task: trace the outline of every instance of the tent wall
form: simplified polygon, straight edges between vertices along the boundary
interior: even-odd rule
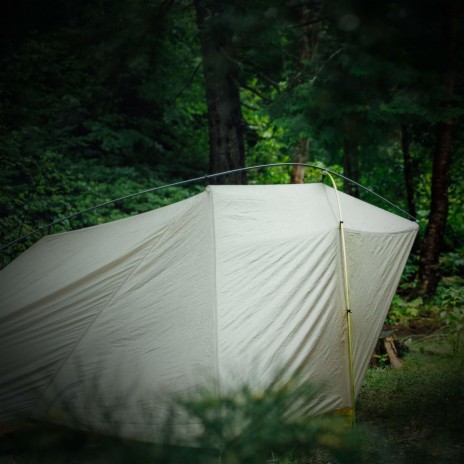
[[[322,184],[268,186],[214,186],[188,200],[138,216],[77,231],[45,237],[0,272],[0,424],[26,416],[69,424],[75,418],[81,427],[127,437],[148,440],[162,433],[169,414],[173,413],[176,434],[187,438],[197,426],[171,406],[173,398],[197,393],[202,386],[220,393],[246,383],[259,390],[271,385],[277,374],[288,380],[297,372],[306,381],[324,386],[310,410],[316,413],[351,407],[345,298],[337,198],[334,190]],[[416,224],[340,193],[345,228],[353,315],[354,363],[358,391],[367,365],[417,231]]]
[[[359,392],[373,352],[393,297],[397,288],[404,268],[418,230],[418,225],[415,223],[358,200],[343,193],[339,194],[345,229],[346,248],[351,309],[355,382],[355,394]]]
[[[216,365],[215,350],[212,229],[208,195],[204,193],[181,203],[133,218],[43,239],[3,272],[1,285],[3,308],[0,323],[1,356],[0,375],[2,382],[0,389],[1,421],[21,414],[61,422],[77,419],[92,429],[139,438],[153,432],[145,429],[164,420],[169,404],[161,395],[187,391],[215,378]],[[69,417],[62,416],[69,406],[72,412]]]
[[[323,392],[312,407],[312,413],[318,413],[351,407],[346,309],[337,195],[333,189],[321,184],[285,186],[212,186],[214,208],[219,332],[218,346],[221,386],[232,386],[244,381],[263,389],[273,381],[277,373],[288,379],[298,371],[312,383],[324,385]],[[360,389],[371,356],[417,231],[416,224],[339,192],[346,234],[351,301],[353,314],[354,364],[356,391]]]
[[[415,234],[407,233],[395,233],[390,235],[368,234],[346,231],[348,266],[350,278],[353,342],[353,348],[356,376],[355,380],[356,394],[360,390],[363,380],[393,297],[397,287],[412,244],[414,240]],[[392,250],[402,250],[398,253],[392,253]]]
[[[324,384],[324,394],[313,407],[313,413],[349,406],[349,379],[344,373],[346,362],[346,341],[341,337],[344,325],[343,294],[341,286],[337,220],[328,207],[321,185],[305,185],[303,189],[283,186],[213,187],[217,259],[217,280],[219,335],[219,358],[221,385],[230,387],[240,382],[246,382],[259,388],[265,388],[273,382],[277,374],[287,380],[300,371],[303,377],[316,384]]]

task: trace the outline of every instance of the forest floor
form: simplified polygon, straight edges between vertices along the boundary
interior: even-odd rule
[[[402,360],[404,366],[400,369],[395,369],[390,366],[371,368],[368,372],[358,399],[358,423],[364,430],[367,462],[386,462],[415,464],[440,463],[438,464],[464,462],[464,357],[455,340],[451,340],[435,327],[425,323],[415,326],[410,330],[404,329],[399,331],[400,338],[409,348],[409,352]]]
[[[464,358],[444,335],[432,328],[424,329],[425,325],[421,330],[400,330],[400,337],[410,350],[402,360],[404,366],[400,369],[394,369],[383,359],[380,366],[369,369],[357,402],[357,425],[361,439],[361,461],[366,463],[423,464],[433,463],[442,464],[464,462]],[[187,463],[186,458],[157,459],[148,445],[122,444],[106,438],[91,439],[66,432],[29,430],[26,434],[7,436],[0,439],[0,464],[105,464],[154,462]],[[322,453],[302,458],[292,458],[290,452],[287,457],[276,458],[270,461],[276,464],[332,464],[338,462]],[[220,462],[217,458],[205,458],[205,463]]]

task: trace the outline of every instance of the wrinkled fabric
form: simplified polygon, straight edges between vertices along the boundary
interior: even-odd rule
[[[323,387],[310,409],[313,414],[351,407],[345,295],[339,215],[335,190],[322,184],[259,186],[209,186],[206,191],[187,200],[151,212],[102,225],[43,238],[0,272],[0,424],[31,417],[147,441],[161,435],[169,422],[175,434],[187,438],[196,432],[198,425],[173,404],[175,398],[198,394],[201,389],[222,393],[246,384],[258,389],[265,389],[278,377],[284,380],[296,376]],[[339,192],[345,232],[352,316],[355,384],[359,391],[373,350],[417,232],[417,224]]]

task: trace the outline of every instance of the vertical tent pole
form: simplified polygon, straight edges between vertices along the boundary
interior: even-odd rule
[[[347,263],[346,243],[345,240],[344,225],[337,187],[333,177],[327,170],[322,172],[329,177],[333,185],[336,195],[339,213],[339,226],[342,250],[342,265],[344,278],[346,313],[347,320],[348,340],[349,370],[351,399],[351,411],[352,423],[354,424],[356,418],[355,409],[355,377],[354,372],[353,349],[352,333],[351,314],[351,307],[349,287],[349,279]]]

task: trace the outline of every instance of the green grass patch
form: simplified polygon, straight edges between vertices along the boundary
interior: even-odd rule
[[[375,433],[377,440],[381,440],[384,450],[383,455],[400,462],[415,463],[444,463],[459,462],[464,456],[464,359],[461,355],[453,354],[448,343],[441,338],[425,337],[421,341],[413,343],[411,353],[404,358],[404,367],[398,370],[391,367],[369,369],[358,402],[358,422],[369,431],[368,436]]]

